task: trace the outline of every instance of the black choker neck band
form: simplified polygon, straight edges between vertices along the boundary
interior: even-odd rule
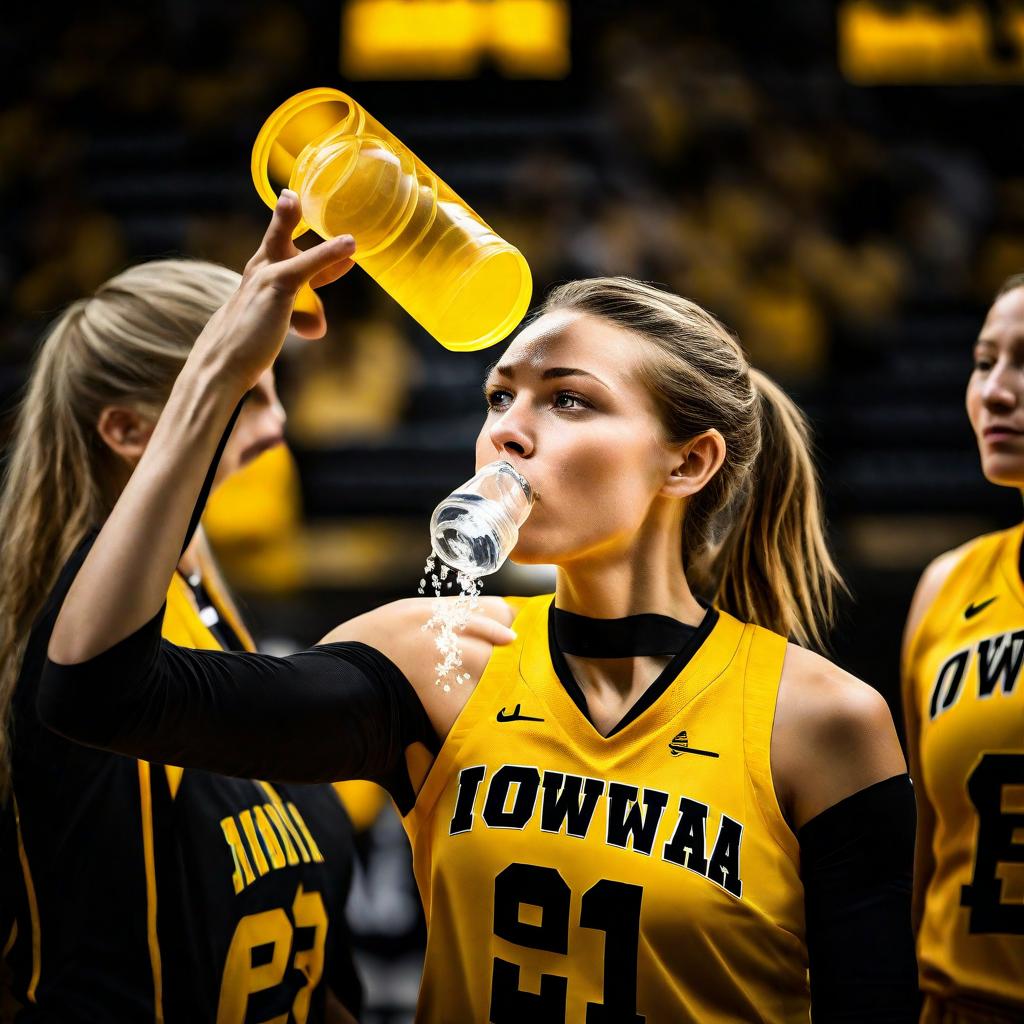
[[[554,638],[561,652],[565,654],[591,658],[622,658],[642,656],[669,656],[677,654],[691,640],[698,628],[659,614],[646,613],[615,619],[596,619],[569,612],[555,607],[553,611]]]

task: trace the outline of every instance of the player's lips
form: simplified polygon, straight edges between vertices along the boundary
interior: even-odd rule
[[[1024,431],[1016,429],[1004,424],[995,424],[984,428],[983,432],[983,436],[986,441],[994,442],[1005,441],[1024,436]]]
[[[247,464],[266,451],[275,447],[284,442],[284,434],[278,434],[258,441],[251,445],[243,451],[241,458],[241,464]]]
[[[525,471],[510,458],[503,459],[524,479],[525,479],[530,486],[534,502],[541,501],[541,496],[534,481],[531,477],[529,473]]]

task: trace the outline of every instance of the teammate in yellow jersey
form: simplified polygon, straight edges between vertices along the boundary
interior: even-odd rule
[[[352,1021],[340,1000],[358,1012],[359,990],[346,941],[344,911],[352,860],[351,827],[330,786],[291,788],[137,761],[70,743],[41,727],[36,710],[38,679],[50,630],[64,595],[106,514],[147,445],[158,412],[198,333],[238,285],[238,274],[201,261],[170,260],[132,267],[68,309],[50,329],[33,369],[10,450],[6,485],[0,505],[0,631],[2,650],[4,827],[0,848],[0,935],[22,1021],[230,1023],[288,1013],[295,1022]],[[252,650],[252,642],[225,590],[200,529],[181,555],[167,591],[162,633],[173,642],[214,650]],[[217,467],[219,481],[282,440],[283,414],[269,373],[262,376],[240,414]],[[254,947],[273,953],[254,969]]]
[[[394,796],[412,841],[418,882],[428,916],[428,944],[418,1017],[424,1022],[798,1022],[915,1021],[918,1007],[910,912],[914,801],[890,714],[877,692],[788,638],[819,643],[829,620],[837,576],[827,549],[805,423],[787,396],[748,365],[737,342],[714,318],[690,301],[625,278],[585,280],[561,287],[501,355],[486,384],[488,413],[477,442],[477,465],[508,459],[532,483],[537,501],[512,556],[518,562],[558,565],[556,593],[515,604],[514,639],[493,603],[464,646],[469,683],[448,693],[436,686],[423,603],[413,600],[368,613],[336,629],[318,647],[282,660],[250,655],[214,656],[161,644],[152,623],[203,481],[194,460],[211,457],[235,402],[277,356],[295,289],[327,279],[352,242],[343,236],[298,254],[289,237],[299,215],[297,196],[285,192],[240,288],[198,342],[156,429],[153,459],[146,454],[71,589],[52,637],[40,708],[50,725],[83,741],[229,772],[260,757],[254,771],[307,779],[359,777],[381,781]],[[122,683],[113,668],[131,654],[150,665],[144,679]],[[112,582],[108,565],[136,566]]]
[[[922,576],[908,618],[904,646],[904,708],[912,773],[917,784],[919,813],[914,905],[922,988],[927,995],[922,1020],[934,1024],[1024,1020],[1024,682],[1020,681],[1024,651],[1024,525],[1010,529],[981,537],[937,558]],[[978,443],[983,473],[992,483],[1024,490],[1024,274],[1005,282],[983,324],[974,349],[974,369],[967,386],[967,411]]]

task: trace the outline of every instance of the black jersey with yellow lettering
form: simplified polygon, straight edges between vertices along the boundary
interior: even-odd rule
[[[230,1024],[273,1020],[286,1024],[322,1021],[327,988],[352,1009],[357,1009],[360,989],[352,967],[343,915],[351,871],[351,826],[331,786],[282,786],[157,765],[76,745],[45,729],[36,715],[37,681],[58,609],[91,543],[89,539],[71,559],[30,637],[13,705],[13,789],[0,830],[0,936],[23,1021],[211,1022]],[[171,640],[190,646],[218,649],[213,618],[248,647],[248,637],[218,593],[212,592],[206,609],[195,604],[203,595],[176,576],[169,592],[163,628]]]

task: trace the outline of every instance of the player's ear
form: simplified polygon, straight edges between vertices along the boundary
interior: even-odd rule
[[[725,440],[718,430],[713,428],[690,439],[677,450],[674,464],[662,488],[661,494],[670,497],[689,497],[701,490],[722,466],[726,453]]]
[[[118,457],[133,466],[137,463],[150,439],[155,424],[149,417],[135,409],[128,407],[110,405],[102,409],[97,420],[96,429],[101,441]]]

